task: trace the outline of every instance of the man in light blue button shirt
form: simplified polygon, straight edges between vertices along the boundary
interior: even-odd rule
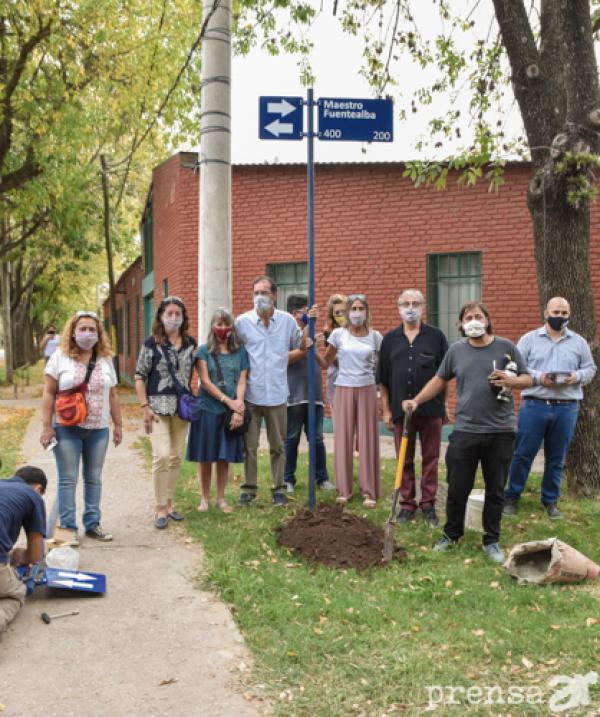
[[[273,501],[277,506],[287,504],[286,487],[283,479],[285,462],[284,442],[287,430],[287,402],[288,392],[287,373],[289,352],[303,347],[304,337],[295,320],[289,313],[274,308],[278,288],[273,279],[267,276],[258,276],[253,283],[254,309],[238,317],[236,324],[237,333],[246,349],[250,360],[246,398],[252,418],[245,438],[245,482],[241,487],[239,505],[248,505],[255,499],[257,491],[257,454],[262,420],[265,420],[270,452]]]
[[[524,488],[534,459],[543,440],[545,461],[541,493],[541,500],[550,518],[555,519],[561,518],[562,514],[557,506],[564,463],[569,445],[572,439],[577,421],[579,401],[584,397],[582,387],[591,381],[597,370],[589,347],[585,339],[566,327],[570,314],[570,306],[563,297],[554,297],[548,302],[544,315],[545,325],[524,335],[517,344],[519,350],[533,379],[534,385],[522,392],[522,397],[514,455],[509,473],[509,481],[505,496],[504,515],[516,515],[519,498]]]

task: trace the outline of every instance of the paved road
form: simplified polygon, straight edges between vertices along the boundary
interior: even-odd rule
[[[66,717],[84,714],[88,717],[147,717],[169,713],[213,717],[258,715],[259,704],[244,700],[239,682],[241,662],[248,666],[250,659],[227,607],[212,594],[199,589],[197,579],[202,557],[199,548],[184,541],[185,533],[174,528],[160,532],[152,527],[152,488],[132,444],[138,433],[126,431],[124,445],[109,450],[104,473],[103,524],[116,535],[114,543],[102,544],[83,538],[80,550],[80,569],[107,574],[108,590],[104,598],[38,588],[0,642],[0,702],[3,717]],[[48,496],[55,495],[54,460],[38,445],[39,416],[34,416],[24,440],[23,455],[27,462],[44,468],[51,480]],[[42,611],[56,613],[78,608],[81,614],[46,625],[39,619]],[[173,679],[172,683],[160,686],[161,681]]]

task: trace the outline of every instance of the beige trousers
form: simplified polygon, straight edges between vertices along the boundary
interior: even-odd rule
[[[9,624],[16,616],[25,601],[26,587],[17,577],[16,573],[12,567],[8,565],[0,565],[0,634],[6,630]]]
[[[173,499],[179,474],[188,431],[189,423],[176,416],[157,416],[158,422],[153,423],[153,428],[150,438],[152,446],[152,472],[157,506],[163,507],[167,505],[167,502]]]

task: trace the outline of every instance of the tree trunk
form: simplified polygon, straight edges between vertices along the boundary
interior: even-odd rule
[[[119,364],[119,355],[117,317],[116,300],[116,294],[113,264],[112,241],[110,215],[110,203],[107,168],[106,160],[104,155],[100,155],[102,174],[103,206],[104,210],[104,226],[105,244],[107,257],[110,293],[110,318],[112,347],[115,354],[114,359],[114,364],[117,380],[120,381]]]
[[[533,221],[535,254],[541,310],[553,296],[562,296],[569,301],[571,308],[569,327],[584,337],[590,344],[596,365],[600,366],[600,350],[598,346],[597,331],[589,258],[590,220],[588,204],[584,202],[578,210],[566,201],[565,179],[550,172],[551,164],[547,164],[534,172],[529,191],[529,207]],[[576,493],[588,496],[600,496],[600,425],[598,421],[600,402],[600,381],[596,379],[584,389],[585,397],[581,403],[575,436],[567,455],[566,474],[569,487]]]

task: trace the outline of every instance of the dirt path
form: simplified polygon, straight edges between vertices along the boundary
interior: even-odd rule
[[[260,714],[255,703],[244,700],[238,680],[249,658],[241,637],[226,606],[213,595],[198,588],[196,578],[202,558],[198,547],[184,542],[185,534],[171,525],[167,531],[157,531],[152,524],[152,486],[132,445],[138,433],[126,430],[124,444],[116,450],[111,444],[104,468],[103,525],[116,536],[114,542],[104,545],[83,537],[80,549],[80,569],[107,574],[108,591],[102,598],[38,588],[0,642],[0,710],[3,717],[65,717],[84,714],[90,717],[138,717],[172,713],[217,717]],[[27,430],[22,451],[26,462],[44,468],[51,482],[47,494],[47,509],[51,507],[56,488],[54,460],[38,444],[40,420],[36,414]],[[45,625],[40,619],[40,612],[57,613],[78,608],[81,614]],[[83,500],[78,490],[77,506],[79,518]],[[161,681],[175,680],[161,687]]]

